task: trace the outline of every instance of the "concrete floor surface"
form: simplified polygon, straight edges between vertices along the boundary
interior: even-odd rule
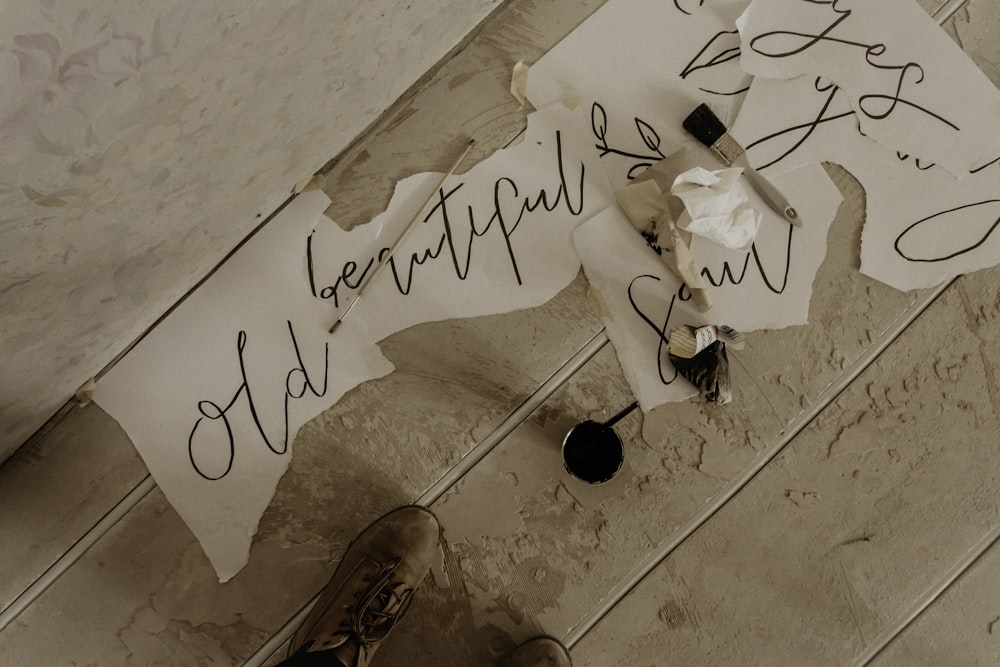
[[[411,612],[382,647],[374,665],[497,665],[519,641],[543,632],[566,638],[577,666],[768,665],[851,665],[1000,523],[996,446],[1000,408],[1000,268],[965,276],[940,290],[901,293],[861,275],[857,269],[865,192],[843,168],[826,166],[845,199],[828,237],[828,254],[815,282],[808,326],[752,333],[734,365],[734,404],[722,407],[693,403],[668,405],[618,424],[626,449],[626,467],[611,484],[589,487],[566,476],[557,449],[566,430],[579,420],[606,418],[633,400],[612,348],[606,344],[494,449],[430,505],[443,525],[443,557],[417,595]],[[262,650],[323,584],[355,532],[391,507],[418,499],[479,443],[490,441],[506,418],[602,332],[581,275],[552,301],[535,309],[497,316],[427,324],[396,334],[380,346],[397,371],[356,389],[301,430],[294,459],[261,523],[248,567],[221,586],[195,540],[158,491],[153,488],[0,633],[0,665],[162,665],[259,664],[269,658]],[[486,24],[466,48],[442,64],[337,161],[328,177],[329,216],[349,228],[383,210],[398,178],[445,165],[467,136],[478,139],[470,164],[504,145],[524,127],[524,112],[507,90],[515,61],[535,61],[602,2],[518,0]],[[149,487],[144,466],[115,422],[94,405],[74,411],[0,469],[0,609],[6,609],[128,492]],[[1000,662],[999,552],[994,547],[878,655],[872,665],[991,665]],[[946,27],[994,81],[1000,81],[1000,11],[988,0],[972,0]],[[928,12],[945,3],[926,0]]]

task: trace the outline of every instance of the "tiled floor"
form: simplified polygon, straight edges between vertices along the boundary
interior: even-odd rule
[[[78,409],[0,469],[0,620],[0,665],[150,665],[263,664],[287,636],[290,620],[322,585],[344,547],[358,529],[390,507],[419,499],[430,504],[444,525],[443,559],[419,593],[413,609],[380,651],[375,665],[493,665],[518,641],[543,631],[566,638],[577,665],[840,665],[865,657],[1000,522],[995,441],[1000,417],[1000,268],[964,277],[938,290],[901,294],[856,271],[864,192],[843,169],[827,167],[846,198],[830,233],[828,255],[816,280],[809,326],[751,334],[735,368],[736,397],[732,406],[670,405],[619,424],[627,449],[626,469],[610,484],[589,488],[565,477],[557,452],[562,435],[578,420],[608,416],[633,400],[580,277],[554,300],[528,312],[415,326],[382,344],[397,372],[361,386],[304,428],[295,444],[295,458],[261,524],[248,567],[231,582],[221,586],[191,535],[151,483],[126,437],[96,405]],[[329,177],[330,216],[351,227],[383,209],[398,177],[444,165],[464,137],[475,136],[480,160],[519,132],[525,114],[507,92],[511,67],[518,59],[535,60],[601,3],[518,0],[486,25],[468,47],[446,62],[338,162]],[[995,590],[1000,558],[993,548],[877,656],[874,665],[993,665],[1000,662],[1000,607]],[[990,0],[973,0],[947,26],[993,80],[1000,81],[1000,12]],[[112,527],[88,550],[75,541],[101,520]],[[122,517],[104,515],[132,490],[140,501]],[[448,472],[470,451],[486,454],[462,475]],[[45,571],[66,553],[82,556],[57,577]],[[52,583],[38,598],[20,596],[39,576]],[[582,364],[544,402],[566,363]],[[949,3],[923,0],[929,12]]]

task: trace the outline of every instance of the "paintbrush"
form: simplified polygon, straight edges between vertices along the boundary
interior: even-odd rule
[[[381,259],[374,269],[360,285],[352,302],[328,330],[332,335],[362,297],[366,289],[390,260],[393,254],[416,224],[424,210],[438,192],[445,182],[455,171],[473,147],[475,140],[471,139],[462,153],[455,161],[447,172],[443,174],[436,186],[428,195],[391,247],[383,254]]]
[[[703,144],[712,149],[727,166],[736,165],[743,168],[743,172],[757,192],[774,211],[797,227],[801,222],[796,211],[790,204],[786,197],[768,180],[750,166],[744,149],[729,133],[726,127],[710,108],[704,102],[683,120],[683,127]]]

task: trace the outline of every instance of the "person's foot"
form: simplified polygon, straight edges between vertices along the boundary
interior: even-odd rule
[[[332,577],[307,617],[292,638],[288,654],[323,652],[336,657],[348,667],[366,667],[381,643],[408,608],[413,594],[428,572],[440,546],[440,527],[434,515],[427,509],[415,506],[407,506],[395,510],[375,521],[351,542]]]
[[[564,645],[553,637],[541,636],[527,641],[515,649],[510,658],[507,667],[571,667],[571,661],[569,652]]]

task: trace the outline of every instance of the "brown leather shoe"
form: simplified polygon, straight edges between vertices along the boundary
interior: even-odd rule
[[[290,656],[302,650],[309,652],[329,651],[348,667],[366,667],[380,644],[407,610],[413,594],[430,569],[440,546],[440,527],[434,515],[424,507],[406,506],[392,511],[374,522],[353,540],[345,552],[334,574],[305,620],[293,636],[289,650]]]
[[[563,644],[553,637],[545,636],[540,636],[525,642],[515,649],[511,656],[508,667],[571,667],[571,661],[569,652]]]

